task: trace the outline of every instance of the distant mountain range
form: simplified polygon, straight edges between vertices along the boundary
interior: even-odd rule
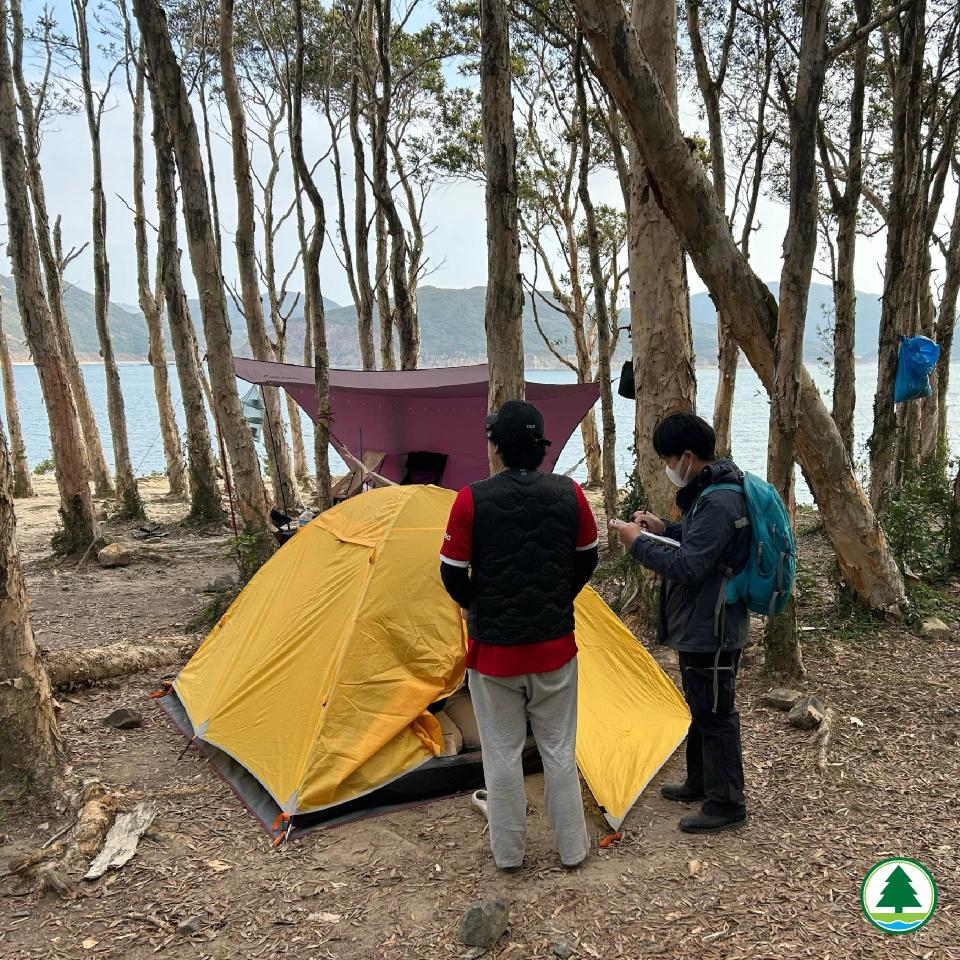
[[[418,292],[418,311],[421,328],[423,366],[434,366],[484,362],[486,354],[484,323],[485,287],[453,289],[424,286]],[[358,367],[360,362],[355,309],[325,299],[328,342],[332,365],[340,367]],[[120,361],[143,361],[148,354],[148,341],[144,318],[136,309],[111,303],[109,321],[115,351]],[[65,291],[65,301],[77,352],[82,360],[99,360],[99,348],[94,317],[94,299],[91,293],[74,286]],[[828,325],[833,309],[832,290],[827,284],[811,285],[804,349],[807,362],[830,354],[830,345],[823,343],[819,331]],[[707,292],[691,296],[691,319],[696,356],[701,363],[714,364],[717,351],[716,312]],[[857,358],[870,359],[876,355],[881,308],[879,295],[858,292],[856,346]],[[30,360],[20,323],[12,278],[1,276],[2,318],[15,362]],[[574,349],[568,319],[538,298],[537,315],[544,334],[562,355],[570,357]],[[524,319],[524,344],[527,366],[547,368],[560,366],[537,329],[531,302],[527,300]],[[293,309],[288,330],[287,357],[293,362],[303,362],[304,320],[302,298],[292,294]],[[228,301],[235,352],[250,356],[244,321],[234,302]],[[617,354],[619,359],[628,355],[628,334],[622,331]],[[203,344],[198,300],[189,302]],[[626,326],[630,322],[626,311],[620,311],[619,326]],[[778,283],[769,283],[770,289],[777,295]],[[374,332],[379,346],[379,331]]]

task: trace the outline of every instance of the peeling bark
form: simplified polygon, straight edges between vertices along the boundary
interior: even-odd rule
[[[777,320],[777,302],[737,249],[722,210],[717,205],[712,185],[689,149],[657,76],[646,58],[618,0],[574,0],[603,83],[616,100],[634,136],[659,197],[718,306],[728,316],[734,335],[767,389],[772,389],[774,366],[772,342]],[[899,608],[905,597],[903,581],[875,515],[855,477],[838,431],[806,369],[801,367],[797,453],[811,487],[846,582],[868,606],[879,609]]]
[[[516,162],[516,140],[514,127],[510,61],[509,14],[505,0],[485,0],[480,9],[480,73],[487,226],[487,284],[484,314],[489,372],[489,409],[493,412],[509,399],[523,399],[525,390],[522,327],[523,295],[519,262],[518,204]]]
[[[630,170],[631,198],[628,215],[628,258],[630,289],[631,338],[636,390],[635,436],[638,475],[652,511],[664,516],[675,512],[675,489],[669,482],[650,440],[657,425],[668,413],[696,408],[696,380],[683,247],[675,228],[661,208],[654,178],[650,176],[634,137],[630,138]],[[632,24],[644,36],[650,61],[671,111],[677,108],[676,50],[677,46],[677,6],[654,0],[637,0],[632,7]]]
[[[19,780],[40,790],[49,790],[57,786],[63,755],[63,748],[50,681],[40,659],[29,619],[16,536],[16,522],[12,498],[11,471],[5,437],[0,429],[0,782],[14,783]],[[6,13],[0,0],[0,12]]]
[[[228,452],[239,510],[247,532],[258,537],[265,557],[274,547],[268,533],[269,506],[261,476],[257,453],[250,430],[244,421],[233,368],[230,329],[222,280],[221,268],[196,124],[178,61],[172,47],[164,13],[158,0],[135,0],[134,6],[156,91],[172,139],[180,177],[182,200],[190,257],[200,297],[215,413]]]
[[[47,412],[61,505],[60,511],[62,527],[54,537],[56,547],[65,552],[83,552],[100,536],[88,483],[89,469],[74,400],[54,324],[43,290],[36,236],[31,218],[26,159],[18,121],[7,37],[7,0],[0,0],[0,156],[7,214],[8,248],[14,278],[21,321],[37,371]]]
[[[2,316],[0,316],[0,370],[2,374],[6,420],[9,429],[12,467],[12,497],[17,498],[28,498],[34,495],[31,475],[27,459],[16,394],[13,370],[6,334],[2,326]]]

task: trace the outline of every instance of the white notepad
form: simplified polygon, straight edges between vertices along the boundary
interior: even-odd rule
[[[678,541],[671,538],[655,534],[645,530],[641,530],[641,536],[645,537],[668,546],[679,548],[682,544]]]

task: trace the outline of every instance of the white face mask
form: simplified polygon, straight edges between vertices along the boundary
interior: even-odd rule
[[[681,474],[680,467],[686,454],[683,454],[678,462],[677,467],[673,468],[669,466],[665,466],[665,471],[666,475],[672,484],[678,488],[683,488],[688,485],[690,478],[688,475],[689,471]]]

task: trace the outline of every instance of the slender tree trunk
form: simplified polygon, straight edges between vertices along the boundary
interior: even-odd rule
[[[234,62],[234,0],[220,0],[220,52],[221,82],[230,120],[234,178],[237,196],[237,225],[235,241],[243,307],[251,349],[256,359],[267,362],[275,359],[266,328],[257,271],[255,239],[255,204],[244,107]],[[263,387],[266,421],[266,446],[275,500],[290,509],[297,509],[301,506],[299,493],[293,476],[278,387]]]
[[[302,124],[302,107],[304,92],[304,73],[305,45],[302,0],[295,0],[296,50],[294,81],[290,97],[290,132],[294,162],[298,171],[300,181],[313,209],[314,223],[304,260],[305,298],[306,321],[312,337],[317,413],[314,429],[318,508],[323,511],[332,506],[331,481],[329,462],[330,433],[332,418],[329,390],[329,362],[319,264],[325,233],[325,206],[304,155]]]
[[[770,429],[766,479],[776,487],[789,511],[791,523],[795,522],[795,472],[796,438],[799,422],[804,330],[813,265],[817,247],[818,193],[816,158],[816,128],[827,66],[826,33],[830,0],[808,0],[803,9],[803,21],[796,89],[789,111],[790,137],[790,214],[784,245],[784,261],[780,284],[780,298],[774,347],[774,388],[771,394]],[[767,624],[765,658],[767,670],[792,677],[804,676],[794,604],[792,600],[781,616]]]
[[[211,382],[215,403],[214,409],[231,462],[232,474],[240,512],[247,532],[259,536],[264,555],[273,548],[268,532],[268,504],[252,435],[243,417],[233,366],[230,327],[197,130],[178,61],[171,45],[165,16],[158,0],[135,0],[134,8],[162,111],[172,138],[180,176],[183,209],[188,237],[190,257],[200,298]]]
[[[374,292],[370,274],[369,235],[369,219],[367,205],[367,183],[365,146],[360,130],[359,82],[361,74],[362,49],[359,41],[364,0],[354,0],[351,73],[349,92],[349,128],[354,160],[354,240],[358,297],[357,305],[359,337],[363,370],[376,370],[376,356],[373,329]]]
[[[45,277],[48,302],[53,318],[60,351],[65,362],[82,432],[86,456],[94,483],[97,496],[106,497],[113,495],[113,484],[105,458],[96,419],[75,350],[63,300],[61,268],[54,250],[39,157],[39,136],[32,92],[23,75],[23,21],[21,0],[11,0],[10,6],[13,31],[13,75],[19,100],[23,128],[27,175],[33,207],[37,240]]]
[[[200,522],[219,522],[224,516],[217,480],[216,465],[204,402],[204,392],[196,334],[186,303],[180,266],[180,252],[177,241],[177,217],[175,171],[173,148],[160,105],[151,81],[151,102],[153,118],[153,137],[156,155],[156,187],[159,222],[158,242],[160,279],[167,309],[167,316],[185,417],[191,510],[189,519]]]
[[[145,105],[145,56],[141,48],[138,55],[133,103],[133,172],[134,226],[139,306],[144,315],[149,337],[149,349],[148,358],[153,371],[154,389],[157,402],[170,496],[186,498],[188,494],[187,469],[170,391],[162,313],[162,283],[159,278],[156,292],[152,289],[149,262],[149,250],[144,193],[144,127]]]
[[[774,375],[773,339],[777,320],[777,302],[738,250],[708,178],[691,152],[654,70],[643,54],[636,32],[629,25],[619,0],[575,0],[575,7],[591,47],[602,83],[615,99],[637,143],[662,204],[683,240],[699,275],[707,285],[719,307],[729,317],[735,337],[767,389],[772,391]],[[905,599],[904,583],[875,515],[858,484],[836,427],[807,371],[802,368],[797,453],[816,500],[846,583],[873,609],[898,609]]]
[[[854,415],[856,399],[855,337],[856,325],[856,292],[854,278],[854,267],[856,239],[857,203],[840,211],[838,218],[837,249],[837,276],[834,284],[835,322],[833,341],[833,387],[832,414],[848,456],[854,456]]]
[[[388,258],[388,239],[385,215],[378,202],[375,217],[376,257],[376,274],[375,292],[379,322],[382,365],[383,370],[391,371],[397,369],[394,344],[394,317],[389,295],[389,286],[390,266]]]
[[[414,301],[411,297],[407,272],[409,254],[405,229],[390,187],[388,161],[388,127],[393,96],[391,54],[391,0],[374,0],[376,15],[376,47],[379,64],[381,90],[375,105],[373,131],[373,185],[378,207],[383,211],[390,240],[390,271],[393,296],[393,307],[400,353],[400,370],[414,370],[418,365],[420,349],[420,332]]]
[[[686,0],[685,6],[689,37],[698,84],[704,104],[708,125],[713,185],[717,200],[722,209],[726,209],[726,188],[725,155],[720,100],[738,9],[737,3],[732,4],[717,79],[712,78],[702,39],[700,24],[700,4],[695,0]],[[732,451],[732,415],[739,355],[739,349],[726,318],[718,311],[717,318],[718,350],[718,379],[714,405],[713,420],[718,456],[729,457]]]
[[[918,0],[901,15],[902,30],[897,61],[894,67],[892,122],[893,160],[887,222],[887,243],[879,343],[877,388],[874,401],[874,426],[870,441],[870,498],[875,509],[882,509],[897,486],[898,443],[897,416],[893,396],[900,337],[912,327],[917,307],[909,296],[911,254],[919,227],[917,204],[920,183],[921,87],[924,64],[926,0]]]
[[[953,482],[953,490],[952,507],[950,517],[949,540],[951,562],[954,570],[960,570],[960,465],[958,465],[958,472]]]
[[[116,496],[122,519],[145,519],[145,512],[133,468],[130,452],[122,387],[109,329],[108,316],[110,301],[110,267],[106,248],[107,206],[103,182],[101,146],[101,122],[103,103],[95,104],[92,84],[87,16],[87,0],[72,0],[79,55],[81,82],[92,155],[92,237],[94,277],[94,301],[95,319],[105,376],[109,419],[113,444],[116,484]]]
[[[920,402],[917,412],[919,423],[919,430],[910,446],[913,460],[917,465],[922,461],[931,462],[937,453],[939,389],[937,380],[942,359],[938,363],[930,377],[932,394]],[[924,266],[920,299],[920,334],[936,341],[937,310],[933,297],[931,286],[932,278],[932,263],[928,246],[923,253]]]
[[[485,190],[487,222],[487,285],[485,301],[485,325],[489,373],[489,409],[493,412],[509,399],[523,399],[525,389],[522,326],[523,295],[519,262],[518,193],[510,61],[509,14],[505,0],[485,0],[480,9],[481,60],[480,64],[483,147],[486,173]]]
[[[37,792],[53,791],[58,787],[63,756],[63,744],[58,725],[55,700],[31,628],[16,536],[16,524],[11,486],[11,471],[5,437],[0,429],[0,784],[24,783]]]
[[[945,277],[939,309],[936,331],[937,341],[941,348],[941,354],[938,366],[936,384],[938,399],[937,411],[938,417],[937,433],[939,450],[947,450],[947,417],[948,409],[947,398],[954,332],[956,328],[958,295],[960,291],[960,191],[954,209],[945,267]]]
[[[0,158],[6,200],[8,248],[14,278],[21,321],[37,371],[47,412],[61,505],[60,511],[62,528],[54,537],[54,547],[64,552],[83,551],[100,537],[88,482],[89,470],[74,401],[49,308],[43,291],[36,236],[31,220],[24,148],[20,133],[7,39],[7,2],[0,0]]]
[[[209,175],[209,189],[210,209],[212,217],[212,227],[215,237],[218,261],[222,264],[222,233],[216,177],[216,166],[214,162],[212,147],[212,136],[208,108],[208,97],[207,80],[205,76],[200,85],[200,95],[199,99],[204,137],[204,147],[206,155],[207,170]],[[206,71],[206,64],[202,69]]]
[[[602,436],[601,462],[605,514],[608,521],[617,517],[616,444],[616,424],[613,407],[611,360],[612,354],[610,314],[606,297],[606,283],[601,262],[600,243],[594,207],[589,188],[589,176],[591,161],[591,139],[582,60],[582,34],[578,38],[574,65],[579,119],[580,154],[578,194],[584,213],[587,246],[594,297],[594,310],[597,324],[598,358],[597,376],[600,386]],[[607,529],[608,546],[612,554],[619,552],[617,534]]]
[[[633,137],[630,148],[631,197],[628,219],[628,258],[630,289],[632,351],[636,386],[635,441],[639,479],[651,509],[663,516],[675,511],[675,488],[670,484],[650,440],[656,426],[669,412],[696,409],[696,384],[683,247],[672,224],[661,209],[656,194],[656,185],[646,170]],[[671,109],[677,110],[676,52],[677,48],[677,5],[653,0],[636,0],[632,7],[632,25],[645,37],[644,44]]]
[[[12,497],[17,498],[26,498],[34,496],[32,482],[21,424],[15,387],[14,374],[7,338],[2,325],[2,316],[0,316],[0,373],[2,373],[6,419],[10,435],[12,466]]]

